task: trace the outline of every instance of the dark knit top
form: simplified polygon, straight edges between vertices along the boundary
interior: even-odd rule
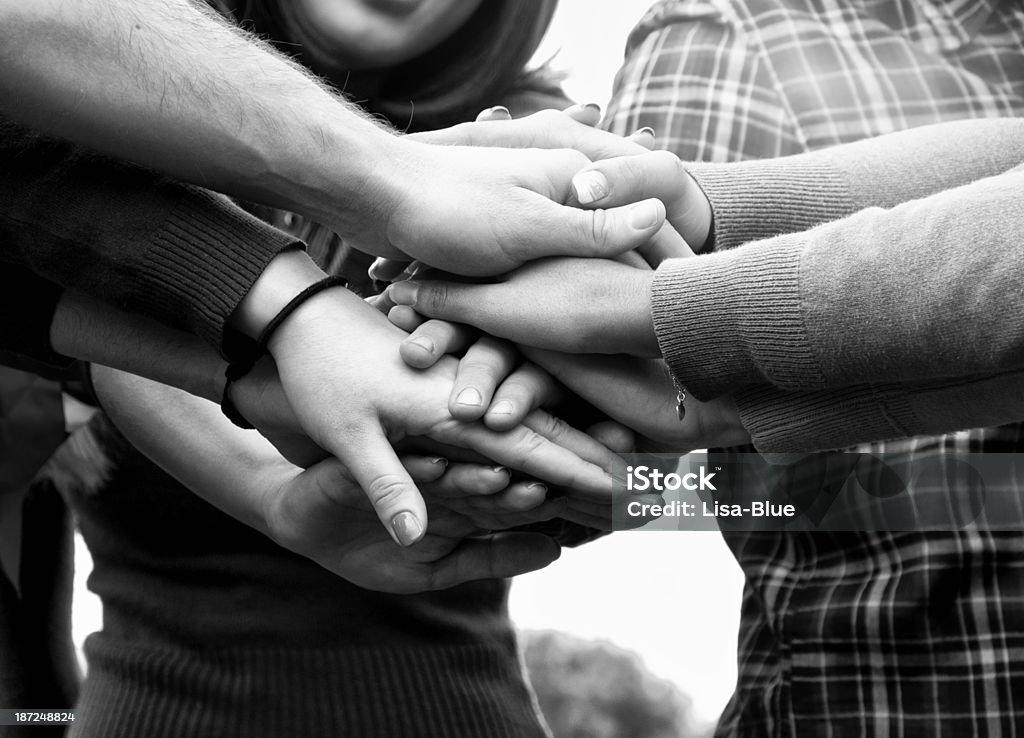
[[[506,612],[507,582],[485,581],[420,595],[389,595],[361,589],[279,546],[200,500],[135,451],[101,414],[62,451],[93,468],[112,468],[107,483],[92,493],[79,487],[69,495],[96,566],[88,584],[104,601],[104,628],[86,641],[89,671],[80,699],[73,736],[304,736],[457,737],[546,735],[523,677],[515,636]]]

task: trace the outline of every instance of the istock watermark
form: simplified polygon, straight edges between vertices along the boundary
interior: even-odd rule
[[[930,531],[971,529],[1024,531],[1024,454],[951,454],[938,449],[928,452],[875,454],[839,452],[768,458],[754,453],[706,453],[683,455],[624,455],[626,473],[616,496],[614,527],[623,530],[715,530]]]
[[[626,468],[626,487],[628,491],[643,492],[651,491],[655,492],[676,491],[682,489],[694,491],[699,490],[716,490],[712,480],[717,472],[708,472],[706,466],[700,466],[698,471],[681,474],[675,472],[663,473],[660,468],[653,468],[646,465],[630,466]]]

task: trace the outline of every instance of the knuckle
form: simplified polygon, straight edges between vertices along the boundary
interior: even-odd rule
[[[433,314],[443,314],[449,309],[451,301],[451,292],[449,286],[443,282],[439,282],[430,286],[430,288],[425,290],[425,307]]]
[[[552,108],[548,108],[539,111],[528,117],[535,118],[537,122],[546,125],[563,125],[568,118],[560,111]]]
[[[547,439],[541,433],[531,430],[525,436],[520,443],[518,448],[521,458],[526,459],[542,450],[544,446],[548,443]]]
[[[609,241],[609,235],[608,230],[610,226],[610,221],[607,211],[603,209],[592,210],[585,213],[585,227],[586,231],[585,236],[590,241],[597,251],[602,252],[606,247]]]
[[[500,369],[496,364],[494,360],[489,360],[482,358],[470,358],[466,357],[460,363],[459,372],[461,377],[466,380],[477,379],[494,382],[500,373]]]
[[[645,155],[671,171],[675,171],[680,172],[685,171],[685,167],[679,157],[671,151],[667,150],[656,150]]]
[[[392,509],[400,505],[409,489],[407,482],[399,476],[386,474],[377,477],[370,482],[365,491],[373,506],[378,509]]]

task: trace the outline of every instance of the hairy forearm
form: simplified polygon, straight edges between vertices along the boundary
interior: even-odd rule
[[[215,190],[320,216],[330,210],[330,222],[344,221],[347,203],[358,206],[376,186],[381,154],[393,137],[325,88],[294,63],[219,18],[201,4],[182,0],[35,0],[29,3],[0,0],[0,112],[12,119],[119,158],[128,159]]]

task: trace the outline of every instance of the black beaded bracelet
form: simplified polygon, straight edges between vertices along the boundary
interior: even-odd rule
[[[349,281],[341,276],[329,276],[305,288],[289,301],[262,330],[254,345],[251,353],[230,363],[225,370],[225,383],[222,394],[221,407],[223,414],[235,425],[244,429],[254,429],[253,425],[244,418],[230,396],[230,389],[233,383],[249,373],[262,356],[266,354],[269,341],[274,333],[281,325],[299,306],[318,293],[334,287],[347,287]]]

